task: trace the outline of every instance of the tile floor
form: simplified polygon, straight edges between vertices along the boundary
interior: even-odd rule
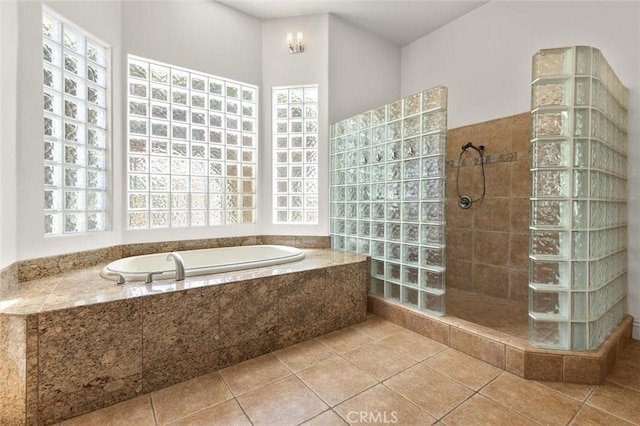
[[[430,425],[436,423],[446,425],[619,425],[640,424],[640,341],[632,341],[604,385],[598,386],[527,381],[378,317],[370,316],[365,322],[267,355],[63,422],[62,426],[83,425],[300,425],[388,424],[411,425]]]
[[[459,289],[452,287],[447,287],[446,296],[446,314],[452,316],[485,326],[512,336],[527,340],[528,336],[528,302],[522,302],[495,297]]]

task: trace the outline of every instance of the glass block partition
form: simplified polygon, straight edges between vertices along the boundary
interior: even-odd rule
[[[532,153],[531,157],[532,185],[531,194],[529,308],[531,344],[539,347],[578,350],[596,349],[627,313],[627,91],[598,49],[585,47],[539,50],[533,58],[532,107]]]
[[[445,314],[445,251],[444,180],[447,119],[447,88],[439,86],[405,98],[331,125],[331,234],[332,248],[371,255],[372,276],[370,292],[437,315]]]

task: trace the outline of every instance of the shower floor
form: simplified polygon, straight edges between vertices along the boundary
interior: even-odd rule
[[[528,336],[528,307],[526,302],[521,302],[499,298],[450,287],[446,291],[446,314],[480,325],[485,326],[512,336],[526,340]]]

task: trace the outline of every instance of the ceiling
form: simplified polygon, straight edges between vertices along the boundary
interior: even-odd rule
[[[398,46],[402,47],[441,27],[489,1],[443,0],[284,0],[277,1],[267,0],[215,0],[221,3],[246,13],[260,19],[270,19],[327,13],[331,13],[385,39]]]

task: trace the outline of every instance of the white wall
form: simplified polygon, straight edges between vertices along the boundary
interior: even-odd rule
[[[283,19],[268,20],[263,22],[262,31],[262,99],[261,104],[262,118],[262,140],[259,154],[261,159],[259,190],[262,195],[260,201],[261,233],[268,235],[329,235],[329,127],[328,112],[329,74],[328,15],[324,14]],[[274,86],[306,85],[304,84],[319,84],[319,207],[319,225],[272,225],[272,183],[271,104],[272,100],[271,91]],[[286,42],[286,33],[294,33],[303,31],[305,52],[297,54],[290,54]]]
[[[17,126],[18,130],[17,147],[18,164],[17,183],[18,199],[17,206],[20,213],[15,223],[18,237],[18,259],[24,259],[107,246],[119,243],[118,225],[114,223],[114,230],[96,234],[53,237],[43,237],[43,147],[42,112],[43,108],[42,91],[42,2],[19,2],[18,73],[18,110]],[[121,11],[119,2],[99,1],[87,3],[54,1],[46,4],[54,11],[62,15],[112,47],[113,81],[119,81],[120,57],[121,53],[120,40],[120,23]],[[114,117],[112,124],[115,145],[121,132],[121,122],[118,117]],[[113,104],[120,103],[120,91],[114,90]]]
[[[629,109],[629,311],[636,319],[640,317],[640,216],[636,213],[640,208],[640,97],[640,2],[491,2],[407,46],[402,49],[402,96],[442,83],[449,87],[449,127],[453,128],[530,110],[531,57],[538,49],[577,45],[587,45],[599,48],[630,92]],[[635,337],[640,338],[639,322],[635,328]]]
[[[155,2],[143,1],[128,1],[122,3],[122,32],[124,52],[198,71],[259,86],[261,82],[262,62],[262,23],[255,18],[209,0]],[[119,209],[115,209],[121,216],[123,243],[224,237],[229,236],[254,235],[259,233],[259,224],[228,225],[219,227],[201,227],[172,229],[127,231],[125,225],[126,203]],[[122,138],[121,164],[125,164],[125,134]],[[126,189],[122,185],[121,202],[125,203]],[[259,99],[264,97],[264,92],[260,92]],[[263,145],[264,141],[260,140],[258,144]]]
[[[17,260],[16,207],[17,198],[16,177],[16,120],[17,46],[18,22],[17,3],[13,1],[0,2],[0,153],[0,270]]]
[[[122,6],[123,18],[123,43],[125,52],[176,65],[256,85],[261,83],[261,22],[257,19],[215,2],[207,0],[187,0],[154,2],[144,1],[125,1]]]
[[[381,105],[387,104],[400,98],[400,66],[401,52],[400,48],[393,44],[353,25],[334,15],[329,15],[329,122],[333,123],[350,117]]]
[[[519,2],[494,1],[474,10],[453,22],[402,48],[402,97],[442,83],[449,87],[449,127],[453,128],[530,110],[531,59],[535,52],[544,48],[578,45],[589,45],[599,48],[622,80],[633,93],[632,101],[633,113],[637,113],[637,81],[639,35],[638,24],[638,2]]]

